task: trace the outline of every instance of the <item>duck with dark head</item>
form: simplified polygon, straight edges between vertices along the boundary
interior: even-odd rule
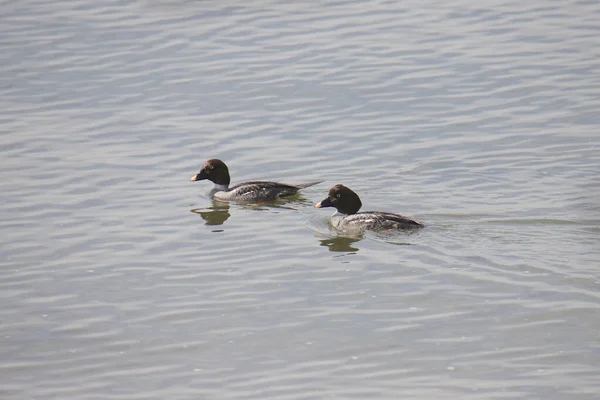
[[[301,189],[315,185],[323,181],[304,183],[295,185],[268,181],[253,181],[241,183],[230,187],[230,177],[228,168],[224,162],[218,159],[211,159],[206,161],[200,171],[189,180],[194,181],[209,180],[214,184],[209,196],[218,200],[232,200],[240,202],[256,202],[271,201],[294,195]]]
[[[422,228],[424,225],[416,220],[394,213],[375,211],[358,212],[362,206],[361,198],[353,191],[344,185],[338,184],[330,189],[328,197],[315,205],[316,208],[334,207],[337,211],[331,218],[331,223],[334,228],[344,231],[366,230],[383,231],[400,229],[405,230]]]

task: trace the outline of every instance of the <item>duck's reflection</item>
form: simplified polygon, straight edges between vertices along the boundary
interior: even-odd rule
[[[305,206],[312,207],[312,201],[305,199],[301,194],[295,194],[295,195],[277,199],[272,201],[263,201],[250,203],[246,204],[242,203],[237,203],[241,208],[258,210],[262,211],[272,209],[285,209],[298,211],[299,206]]]
[[[235,206],[241,209],[245,209],[262,211],[282,209],[297,210],[297,205],[310,205],[313,203],[299,195],[295,195],[283,199],[279,199],[275,201],[263,202],[255,202],[246,204],[233,202]],[[190,210],[190,211],[199,215],[204,219],[206,225],[221,225],[232,215],[229,213],[230,203],[231,202],[212,199],[212,206],[205,208],[198,208]]]
[[[354,243],[362,240],[363,238],[362,236],[352,237],[346,237],[338,236],[320,240],[320,245],[323,246],[328,247],[329,251],[336,252],[356,252],[360,249],[352,246],[350,246]]]
[[[195,213],[201,216],[205,222],[205,225],[221,225],[232,215],[228,212],[230,207],[228,203],[224,202],[213,201],[212,206],[205,209],[192,209],[191,212]]]

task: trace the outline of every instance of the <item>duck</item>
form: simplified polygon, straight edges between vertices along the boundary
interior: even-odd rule
[[[208,193],[210,197],[217,200],[221,200],[243,202],[254,202],[273,201],[278,199],[295,195],[301,189],[316,185],[323,181],[318,181],[298,184],[296,185],[267,181],[253,181],[240,183],[230,187],[230,175],[227,165],[222,161],[218,159],[208,159],[204,164],[198,173],[190,178],[192,182],[204,180],[208,180],[214,183],[212,190]]]
[[[425,225],[411,218],[390,212],[370,211],[358,212],[362,206],[362,202],[357,194],[349,188],[341,184],[337,184],[329,189],[328,197],[316,204],[315,207],[320,208],[333,207],[337,210],[331,218],[330,222],[333,227],[342,231],[361,231],[365,230],[382,231],[416,229],[423,228]]]

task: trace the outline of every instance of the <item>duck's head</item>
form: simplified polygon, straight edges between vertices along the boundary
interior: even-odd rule
[[[207,179],[218,185],[229,185],[230,181],[230,177],[229,173],[228,168],[224,162],[218,159],[211,159],[206,161],[203,166],[197,174],[191,177],[190,181],[198,181]]]
[[[358,195],[346,186],[339,184],[337,184],[330,189],[328,197],[315,205],[316,208],[332,207],[336,208],[338,212],[349,215],[357,213],[360,208],[361,208],[362,204]]]

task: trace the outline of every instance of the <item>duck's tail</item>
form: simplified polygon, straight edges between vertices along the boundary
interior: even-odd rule
[[[301,189],[313,186],[323,182],[324,181],[317,181],[313,182],[305,183],[294,185]]]

